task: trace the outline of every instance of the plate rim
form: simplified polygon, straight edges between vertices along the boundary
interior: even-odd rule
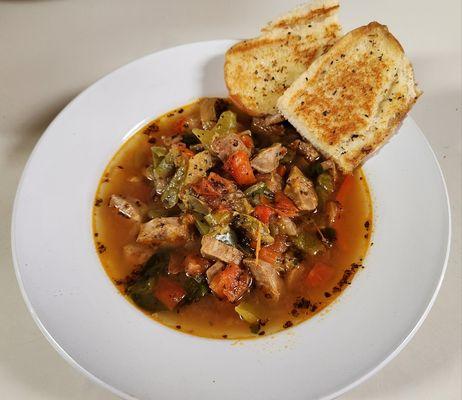
[[[84,89],[69,102],[53,119],[44,131],[31,152],[21,174],[16,191],[11,219],[11,227],[10,232],[12,257],[15,274],[22,297],[33,320],[41,332],[57,353],[75,369],[94,382],[121,398],[131,400],[138,399],[105,382],[82,366],[67,353],[48,331],[41,321],[32,304],[25,290],[16,254],[17,249],[15,240],[19,198],[32,161],[49,135],[51,129],[57,120],[77,101],[95,86],[106,80],[119,71],[154,55],[158,55],[190,46],[216,43],[220,42],[235,43],[237,39],[216,39],[185,43],[155,51],[133,60],[115,69],[99,78]],[[448,219],[447,223],[446,248],[444,260],[439,278],[429,302],[412,329],[393,351],[378,364],[360,377],[337,391],[320,398],[318,400],[331,400],[351,390],[370,378],[396,357],[412,339],[427,317],[432,308],[439,293],[447,268],[452,242],[452,216],[450,200],[447,186],[443,171],[436,155],[428,139],[413,118],[409,115],[406,117],[416,129],[423,140],[432,157],[437,169],[443,187]]]
[[[421,327],[428,316],[435,302],[440,290],[447,270],[452,241],[452,216],[450,199],[445,177],[443,171],[436,155],[429,141],[419,126],[411,116],[407,115],[405,119],[409,120],[415,127],[419,133],[429,151],[436,166],[443,185],[447,211],[448,211],[448,221],[447,242],[445,256],[440,276],[432,296],[425,309],[413,328],[396,348],[384,359],[376,366],[359,378],[338,391],[330,395],[319,399],[320,400],[332,400],[346,393],[371,378],[394,359],[410,342]],[[401,128],[399,126],[397,130]]]

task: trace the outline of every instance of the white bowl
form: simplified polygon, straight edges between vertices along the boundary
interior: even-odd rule
[[[223,53],[235,42],[223,40],[184,45],[147,56],[112,73],[86,90],[67,106],[48,128],[34,150],[26,167],[17,194],[13,217],[12,239],[13,255],[19,284],[30,312],[45,336],[64,358],[88,376],[124,398],[151,399],[331,399],[358,384],[391,360],[407,343],[424,320],[440,287],[446,265],[450,240],[450,219],[447,194],[442,174],[430,146],[412,119],[407,118],[398,133],[382,151],[367,162],[365,169],[373,194],[375,221],[374,244],[365,261],[366,269],[358,273],[350,288],[325,312],[298,326],[272,336],[240,342],[193,337],[167,328],[148,318],[121,296],[104,271],[94,249],[91,226],[92,200],[103,169],[124,140],[150,119],[201,96],[226,96],[223,74]]]

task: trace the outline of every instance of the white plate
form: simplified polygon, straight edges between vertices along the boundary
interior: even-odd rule
[[[18,189],[13,217],[12,244],[17,277],[28,308],[42,332],[63,357],[85,374],[124,398],[153,399],[266,399],[331,399],[369,377],[398,353],[415,333],[430,309],[441,283],[449,250],[450,220],[447,194],[442,174],[432,151],[420,130],[410,118],[406,119],[400,131],[380,153],[368,161],[365,169],[373,194],[375,221],[374,244],[365,262],[366,269],[360,272],[351,286],[327,312],[284,332],[272,336],[237,343],[193,337],[167,328],[148,318],[124,299],[106,275],[96,255],[91,235],[91,212],[93,198],[102,170],[125,139],[152,118],[201,96],[226,95],[223,79],[223,54],[233,41],[222,40],[185,45],[147,56],[112,73],[86,90],[65,108],[49,127],[31,155]]]

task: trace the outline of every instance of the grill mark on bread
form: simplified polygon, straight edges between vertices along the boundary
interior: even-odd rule
[[[261,36],[239,42],[227,51],[225,62],[225,80],[229,93],[230,99],[243,111],[253,116],[260,116],[277,113],[276,104],[277,100],[299,75],[318,57],[330,48],[336,41],[340,33],[340,27],[337,21],[338,2],[334,0],[323,0],[299,7],[263,28]]]
[[[323,17],[331,15],[339,9],[339,4],[331,7],[325,7],[317,9],[311,11],[306,15],[299,16],[290,18],[279,22],[273,25],[271,23],[270,25],[273,29],[274,27],[279,28],[286,28],[315,21],[321,19]]]
[[[325,157],[332,158],[344,172],[350,173],[368,157],[380,148],[393,133],[421,93],[415,84],[413,70],[400,45],[384,25],[374,22],[366,26],[358,28],[344,36],[325,54],[317,59],[291,86],[278,101],[279,110],[305,138],[313,144]]]
[[[371,115],[373,111],[374,98],[367,94],[382,86],[383,78],[380,73],[381,65],[369,65],[364,62],[359,62],[356,66],[355,73],[349,68],[342,69],[339,75],[333,80],[324,81],[321,69],[313,79],[319,82],[319,86],[324,86],[324,90],[320,91],[316,90],[307,94],[303,88],[294,95],[292,104],[299,101],[299,105],[294,107],[297,114],[304,114],[309,111],[312,117],[309,122],[311,127],[325,131],[325,139],[334,145],[340,143],[346,135],[352,135],[356,132],[367,128],[370,124],[369,118],[364,115]],[[333,98],[342,99],[332,102]],[[348,63],[342,60],[337,63]],[[335,96],[330,94],[336,92]]]

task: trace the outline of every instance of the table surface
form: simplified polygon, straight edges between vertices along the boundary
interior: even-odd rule
[[[66,104],[82,90],[112,70],[146,54],[178,44],[211,39],[255,36],[263,23],[295,5],[299,1],[235,1],[203,0],[196,1],[108,0],[60,0],[10,1],[0,0],[0,216],[0,294],[0,398],[27,400],[51,399],[112,399],[116,397],[79,374],[56,353],[40,333],[26,309],[17,286],[12,263],[10,245],[10,219],[16,187],[27,158],[45,128]],[[394,0],[346,1],[342,3],[341,20],[346,31],[373,20],[385,23],[399,39],[413,63],[417,79],[425,94],[410,113],[428,138],[443,169],[450,194],[453,222],[453,243],[447,274],[436,302],[426,321],[409,345],[390,363],[372,378],[342,397],[349,400],[394,400],[433,399],[458,400],[462,397],[461,380],[461,323],[462,319],[461,238],[461,0]]]

